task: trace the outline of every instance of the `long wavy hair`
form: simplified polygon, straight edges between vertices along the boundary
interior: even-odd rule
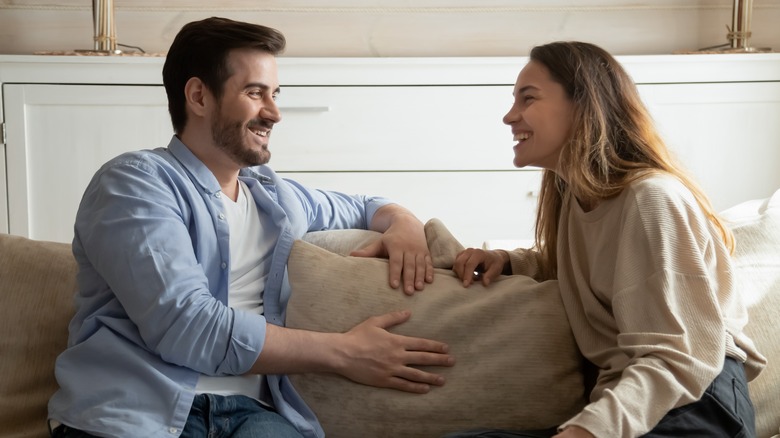
[[[570,136],[561,151],[557,173],[550,170],[544,170],[538,206],[535,237],[536,245],[542,256],[544,275],[549,278],[557,278],[557,234],[563,199],[567,191],[585,205],[593,205],[604,199],[616,196],[629,184],[654,172],[664,172],[675,176],[691,191],[706,215],[718,229],[726,246],[734,252],[734,236],[718,216],[702,190],[679,166],[669,152],[639,94],[633,81],[618,62],[606,51],[592,44],[580,42],[556,42],[532,48],[529,59],[545,66],[554,81],[560,83],[573,103],[574,111]]]

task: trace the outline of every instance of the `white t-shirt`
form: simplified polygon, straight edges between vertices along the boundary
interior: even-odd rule
[[[226,196],[222,197],[224,209],[230,232],[230,262],[228,304],[233,309],[263,314],[263,293],[270,267],[274,247],[278,239],[278,235],[268,235],[268,230],[273,230],[270,216],[265,214],[261,215],[245,183],[239,181],[239,189],[236,203]],[[223,395],[245,395],[259,400],[263,380],[261,375],[227,376],[218,377],[201,375],[195,389],[196,393],[209,393]]]

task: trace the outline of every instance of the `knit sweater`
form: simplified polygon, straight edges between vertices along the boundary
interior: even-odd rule
[[[563,302],[578,345],[583,355],[600,369],[588,406],[560,427],[578,425],[599,438],[639,436],[649,431],[672,409],[698,400],[722,369],[725,355],[745,363],[748,379],[753,379],[765,366],[766,360],[743,333],[748,317],[747,310],[734,286],[731,256],[718,231],[703,213],[692,193],[677,179],[669,175],[656,174],[633,183],[616,197],[602,202],[593,210],[584,212],[574,196],[565,196],[558,231],[558,276]],[[527,249],[510,252],[513,273],[537,276],[538,257]]]

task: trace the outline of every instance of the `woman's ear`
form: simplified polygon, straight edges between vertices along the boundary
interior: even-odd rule
[[[184,90],[186,106],[193,115],[200,117],[204,117],[206,113],[212,96],[208,89],[205,85],[202,80],[196,77],[193,77],[189,79],[185,85]]]

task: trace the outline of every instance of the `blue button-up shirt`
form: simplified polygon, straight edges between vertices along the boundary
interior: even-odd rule
[[[165,437],[179,436],[187,420],[199,375],[239,375],[248,372],[262,351],[267,323],[283,325],[290,289],[286,273],[286,263],[294,240],[309,231],[348,228],[366,228],[377,209],[390,202],[384,198],[354,196],[308,189],[293,181],[282,179],[265,165],[241,170],[240,178],[248,186],[260,212],[270,216],[276,228],[270,235],[279,235],[264,293],[264,316],[227,308],[230,259],[228,226],[223,213],[221,188],[210,170],[174,136],[167,148],[123,154],[104,165],[95,175],[85,191],[76,219],[73,251],[79,266],[75,316],[70,324],[68,348],[57,359],[55,372],[60,388],[49,401],[49,418],[83,430],[121,438],[132,436]],[[325,435],[312,412],[305,404],[284,375],[268,375],[267,379],[275,408],[309,438]]]

